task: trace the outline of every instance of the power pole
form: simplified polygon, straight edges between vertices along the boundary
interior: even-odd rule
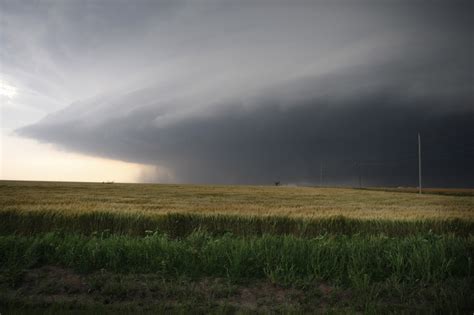
[[[353,163],[355,164],[354,165],[356,169],[357,174],[358,186],[360,189],[362,186],[361,169],[361,163],[357,161]]]
[[[321,161],[320,166],[320,187],[324,186],[323,185],[323,164]]]
[[[422,170],[421,153],[421,140],[420,133],[418,133],[418,161],[419,179],[419,194],[422,194]]]
[[[358,174],[359,188],[362,188],[362,182],[361,165],[359,161],[358,166]]]

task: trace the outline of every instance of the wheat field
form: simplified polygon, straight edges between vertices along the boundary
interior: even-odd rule
[[[175,213],[239,215],[244,216],[282,216],[296,218],[324,218],[336,216],[343,216],[347,218],[404,220],[421,219],[453,219],[474,220],[474,196],[466,195],[461,196],[430,194],[423,194],[389,191],[367,190],[344,188],[317,188],[311,187],[237,186],[175,185],[79,183],[0,181],[0,211],[33,212],[43,211],[67,214],[95,212],[146,214],[164,214]]]

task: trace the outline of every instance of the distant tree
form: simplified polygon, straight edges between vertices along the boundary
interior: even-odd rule
[[[280,185],[280,181],[276,181],[274,182],[275,186],[279,186]]]

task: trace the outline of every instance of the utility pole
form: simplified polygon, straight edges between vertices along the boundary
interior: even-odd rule
[[[420,133],[418,133],[418,158],[419,182],[419,194],[422,194],[422,174],[421,149],[421,140]]]
[[[359,188],[363,187],[362,186],[362,178],[361,169],[361,165],[359,161],[358,166],[358,174]]]
[[[362,186],[361,169],[361,163],[357,161],[353,163],[355,167],[357,172],[358,186],[360,189]]]
[[[320,166],[320,187],[324,186],[323,185],[323,164],[321,161]]]

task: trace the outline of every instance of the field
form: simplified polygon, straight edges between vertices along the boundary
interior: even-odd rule
[[[428,190],[426,194],[418,195],[411,189],[361,189],[254,186],[219,186],[30,182],[0,181],[0,310],[22,313],[39,309],[55,313],[71,310],[105,312],[127,312],[244,313],[324,313],[447,312],[470,313],[474,310],[473,260],[474,256],[474,190]]]

